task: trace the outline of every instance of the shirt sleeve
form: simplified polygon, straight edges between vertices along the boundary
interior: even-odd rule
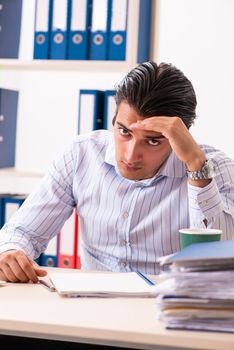
[[[189,203],[190,227],[201,227],[218,228],[223,231],[222,239],[234,239],[234,162],[230,159],[223,155],[221,158],[220,155],[217,159],[213,159],[215,166],[215,177],[206,187],[202,188],[196,187],[188,184],[188,197]]]
[[[46,248],[50,240],[59,233],[64,223],[72,213],[75,205],[73,194],[73,184],[75,157],[74,157],[73,144],[66,149],[66,151],[53,162],[47,174],[42,180],[38,187],[29,195],[20,208],[13,216],[8,223],[6,223],[0,232],[0,253],[7,250],[14,249],[21,250],[33,258],[38,257]]]

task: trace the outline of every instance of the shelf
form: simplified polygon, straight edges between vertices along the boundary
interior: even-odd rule
[[[75,60],[33,60],[34,21],[30,22],[31,26],[30,29],[28,22],[31,15],[32,17],[35,11],[34,6],[25,5],[22,17],[22,30],[20,42],[19,59],[0,59],[0,70],[28,70],[63,71],[92,72],[122,72],[126,73],[137,65],[138,47],[139,14],[140,10],[140,0],[130,0],[129,2],[127,32],[126,61],[99,61],[87,60],[83,61]],[[155,0],[152,0],[152,12],[154,14]]]
[[[112,72],[126,72],[133,68],[134,65],[132,65],[125,61],[121,62],[122,61],[83,61],[61,60],[29,60],[7,59],[0,59],[0,69],[3,70],[38,70],[55,71],[59,70],[66,71],[70,70],[74,71],[85,72],[89,71]]]
[[[35,188],[42,178],[43,174],[39,173],[35,173],[19,171],[17,169],[13,168],[3,168],[5,169],[0,169],[0,194],[28,194]]]

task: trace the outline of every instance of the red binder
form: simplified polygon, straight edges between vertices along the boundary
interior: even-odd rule
[[[81,261],[80,257],[79,240],[79,222],[78,215],[76,215],[75,220],[75,225],[77,234],[76,247],[76,251],[75,268],[77,269],[81,269]]]
[[[58,250],[58,267],[67,268],[75,268],[76,266],[77,249],[78,231],[78,217],[76,212],[75,209],[73,213],[71,216],[65,223],[59,235]]]

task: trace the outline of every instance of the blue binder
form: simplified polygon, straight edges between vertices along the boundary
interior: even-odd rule
[[[138,44],[137,61],[138,63],[142,63],[148,61],[150,57],[150,53],[151,23],[151,16],[152,0],[140,0],[139,17],[138,38]]]
[[[44,266],[53,267],[57,267],[58,265],[58,237],[56,236],[50,240],[46,249],[41,255],[40,258],[40,265]]]
[[[89,58],[92,60],[107,60],[107,55],[108,35],[110,20],[110,10],[111,0],[93,0],[92,9],[91,23],[90,42],[90,47]]]
[[[22,0],[1,0],[0,5],[0,58],[18,58],[19,44],[20,40],[21,18],[22,4]]]
[[[34,59],[48,59],[49,57],[49,44],[51,24],[52,8],[52,1],[50,0],[36,0],[35,26],[34,37]]]
[[[0,197],[0,229],[3,225],[3,198]]]
[[[112,0],[110,16],[110,27],[108,43],[108,60],[125,60],[126,56],[126,48],[127,26],[128,2],[128,0]]]
[[[68,50],[68,60],[88,60],[88,51],[89,31],[91,16],[91,0],[72,0],[71,7],[71,11],[69,31]]]
[[[0,168],[9,167],[13,167],[15,164],[15,156],[16,134],[17,109],[18,101],[18,93],[19,92],[5,89],[0,89]]]
[[[15,196],[3,197],[2,200],[2,223],[3,225],[7,222],[9,221],[13,214],[17,211],[24,201],[26,197],[24,196],[17,196],[17,195]]]
[[[103,104],[104,95],[103,91],[97,90],[80,90],[79,103],[78,129],[78,134],[82,134],[90,132],[94,130],[103,128],[103,112],[104,114],[103,108],[104,102]]]
[[[67,58],[67,54],[68,32],[68,24],[69,26],[71,4],[70,0],[53,0],[52,5],[52,20],[50,40],[50,49],[49,58],[52,59],[62,59],[62,60]]]
[[[104,113],[103,128],[111,131],[113,128],[112,121],[115,115],[116,111],[115,92],[114,90],[106,90],[104,93]]]
[[[224,260],[230,260],[234,261],[234,240],[226,240],[224,241],[218,241],[199,243],[194,243],[186,247],[180,251],[175,253],[171,255],[166,259],[166,263],[172,263],[181,262],[179,263],[193,262],[205,260],[209,263],[213,264],[218,262],[219,259]]]

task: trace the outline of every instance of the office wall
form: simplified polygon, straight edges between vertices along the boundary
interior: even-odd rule
[[[163,61],[172,63],[182,70],[190,79],[193,83],[197,95],[198,105],[197,111],[198,117],[191,131],[198,142],[210,144],[214,145],[222,149],[232,157],[234,157],[234,110],[233,106],[234,100],[234,24],[233,16],[234,12],[234,0],[157,0],[157,31],[154,54],[154,58],[159,62]]]

